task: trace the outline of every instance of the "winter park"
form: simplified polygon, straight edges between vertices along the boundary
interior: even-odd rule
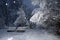
[[[60,0],[0,0],[0,40],[60,40]]]

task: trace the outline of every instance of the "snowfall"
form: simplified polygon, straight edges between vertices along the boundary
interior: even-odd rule
[[[28,29],[24,32],[7,32],[7,29],[0,29],[0,40],[60,40],[60,38],[57,36],[51,33],[49,33],[46,31],[42,29],[41,30],[39,29]],[[42,23],[42,21],[40,19],[41,19],[41,16],[43,16],[42,12],[39,11],[38,10],[37,14],[35,14],[31,17],[30,21],[33,22],[34,22]],[[44,9],[45,3],[45,1],[41,1],[43,2],[41,3],[40,4],[39,3],[39,1],[35,0],[37,1],[32,0],[32,3],[35,7],[36,4],[39,4],[40,7],[42,9]],[[27,4],[31,1],[30,0],[28,1],[29,0],[24,0],[24,4],[29,5],[27,6],[32,8],[32,6],[28,6],[31,4]],[[40,17],[39,18],[39,20],[38,20],[37,21],[38,14]],[[41,14],[38,13],[40,12]],[[34,1],[34,2],[33,3],[33,1]],[[39,8],[38,7],[38,9],[39,9]],[[37,19],[34,19],[35,18]],[[39,21],[40,20],[40,21],[40,22]]]

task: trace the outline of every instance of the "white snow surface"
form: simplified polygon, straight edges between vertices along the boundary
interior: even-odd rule
[[[0,40],[58,40],[60,39],[56,36],[52,34],[50,34],[43,30],[39,30],[33,29],[28,29],[30,30],[25,30],[27,31],[22,33],[20,32],[6,32],[6,29],[5,31],[3,30],[1,31],[0,29]]]

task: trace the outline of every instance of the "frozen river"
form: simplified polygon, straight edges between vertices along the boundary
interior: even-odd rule
[[[0,30],[0,40],[60,40],[58,37],[52,34],[47,33],[45,30],[41,30],[33,29],[26,30],[25,32],[6,32],[5,28],[4,30]]]

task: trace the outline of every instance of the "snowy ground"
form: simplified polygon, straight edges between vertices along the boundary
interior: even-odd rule
[[[31,29],[25,31],[27,32],[6,32],[5,28],[4,30],[0,30],[0,40],[60,40],[58,37],[52,34],[50,34],[46,32],[43,30]]]

